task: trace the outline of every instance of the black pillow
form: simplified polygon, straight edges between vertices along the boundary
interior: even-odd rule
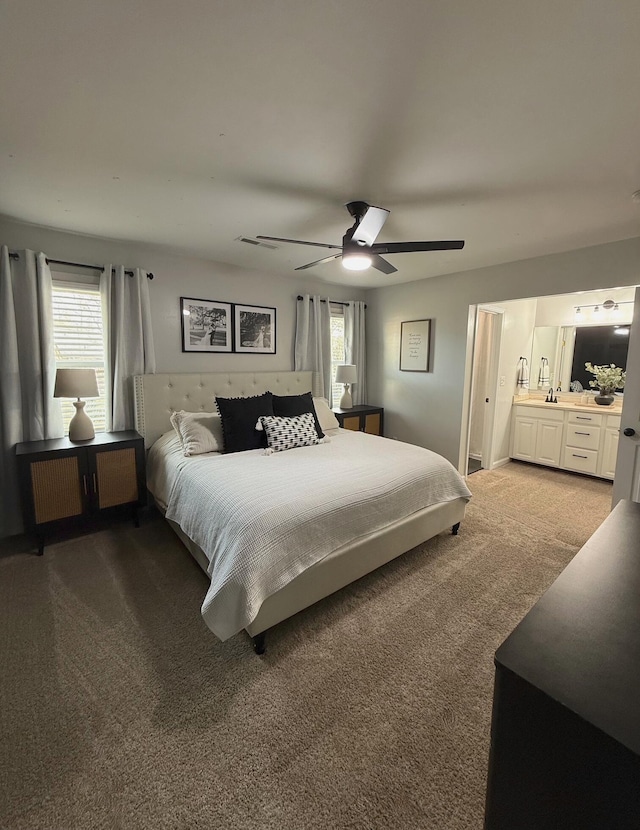
[[[286,396],[281,396],[273,395],[273,415],[283,417],[294,417],[310,412],[314,418],[316,430],[319,438],[323,438],[324,434],[322,430],[314,407],[312,393],[308,392],[300,395]]]
[[[273,396],[271,392],[267,392],[262,395],[245,398],[224,398],[216,397],[216,403],[221,419],[224,441],[224,453],[231,453],[260,448],[267,446],[266,433],[255,428],[260,416],[270,416],[274,415],[272,402]]]

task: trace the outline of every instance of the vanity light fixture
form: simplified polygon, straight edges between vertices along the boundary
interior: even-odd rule
[[[602,303],[592,304],[588,304],[574,307],[574,313],[576,318],[582,318],[584,309],[593,309],[592,316],[598,316],[600,319],[603,308],[607,312],[609,312],[618,317],[621,313],[620,306],[629,304],[633,305],[634,301],[622,301],[618,302],[608,299]]]

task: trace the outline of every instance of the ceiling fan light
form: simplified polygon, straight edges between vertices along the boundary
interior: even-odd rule
[[[342,256],[342,266],[348,270],[357,271],[362,271],[368,269],[372,263],[372,259],[368,254],[360,253],[348,254]]]

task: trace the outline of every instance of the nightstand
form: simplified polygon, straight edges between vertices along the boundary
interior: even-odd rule
[[[383,436],[383,423],[384,409],[380,407],[368,405],[356,405],[349,409],[342,409],[336,406],[332,409],[342,428],[356,431],[360,431],[379,436]]]
[[[38,542],[38,554],[43,555],[46,534],[56,528],[77,523],[110,509],[127,505],[131,506],[135,523],[138,527],[137,507],[146,504],[145,462],[144,440],[135,430],[99,433],[90,441],[72,442],[66,438],[18,443],[16,451],[25,530],[34,534]]]

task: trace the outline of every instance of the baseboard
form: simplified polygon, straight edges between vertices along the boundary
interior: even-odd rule
[[[506,458],[498,459],[499,460],[493,462],[491,466],[491,470],[504,466],[509,463],[510,463],[511,459],[510,457],[504,457]]]

